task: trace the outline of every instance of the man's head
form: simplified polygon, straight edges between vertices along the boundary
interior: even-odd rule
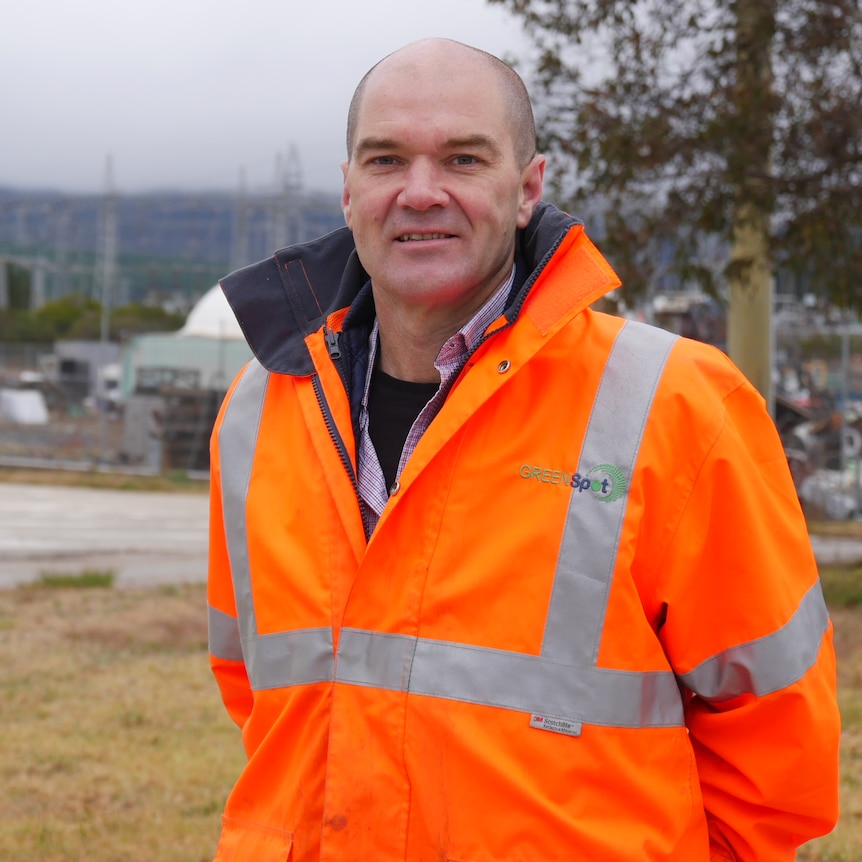
[[[545,158],[535,155],[535,133],[529,99],[521,79],[500,60],[484,52],[450,40],[430,39],[404,47],[378,63],[362,80],[352,101],[348,126],[349,158],[344,164],[343,207],[347,224],[353,231],[359,258],[372,278],[378,308],[381,302],[452,309],[453,318],[469,316],[509,274],[513,260],[516,229],[526,226],[541,195]]]
[[[530,97],[523,81],[513,69],[497,57],[483,50],[449,40],[423,40],[428,43],[436,42],[449,43],[455,51],[462,49],[473,56],[474,60],[486,64],[489,70],[496,75],[503,96],[509,126],[514,142],[519,165],[523,167],[536,155],[536,130]],[[368,80],[382,63],[402,52],[421,47],[423,43],[416,43],[388,56],[370,69],[360,81],[351,100],[348,113],[346,140],[348,161],[352,156],[356,135],[356,128],[362,100]]]

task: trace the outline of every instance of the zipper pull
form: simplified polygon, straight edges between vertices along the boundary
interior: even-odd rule
[[[333,330],[324,327],[324,337],[330,357],[334,360],[339,360],[341,357],[341,352],[339,344],[339,333]]]

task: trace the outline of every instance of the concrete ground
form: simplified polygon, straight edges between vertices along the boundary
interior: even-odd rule
[[[206,581],[208,502],[206,494],[138,492],[6,483],[0,482],[0,589],[36,580],[44,573],[76,575],[86,570],[112,570],[116,575],[116,585],[123,587]]]
[[[119,587],[143,586],[187,582],[203,582],[206,577],[208,502],[205,494],[138,492],[5,483],[0,482],[0,589],[37,580],[43,572],[75,575],[87,570],[113,570]],[[862,563],[862,539],[814,537],[811,542],[820,563]]]

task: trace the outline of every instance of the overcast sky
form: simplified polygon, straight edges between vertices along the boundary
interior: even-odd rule
[[[483,0],[430,0],[420,3],[377,0],[138,0],[5,0],[0,18],[0,187],[54,189],[67,192],[101,192],[110,155],[115,189],[122,192],[176,188],[194,190],[238,188],[242,170],[250,191],[273,186],[277,157],[294,144],[299,152],[304,188],[336,192],[341,186],[340,162],[344,157],[344,127],[348,102],[359,79],[378,59],[404,44],[428,36],[448,36],[504,56],[523,56],[527,44],[517,20]]]

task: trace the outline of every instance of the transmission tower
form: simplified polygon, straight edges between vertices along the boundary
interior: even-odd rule
[[[60,202],[55,212],[54,233],[54,262],[56,277],[53,298],[65,297],[69,292],[70,276],[69,269],[68,246],[69,210],[66,203]]]
[[[275,165],[275,192],[271,200],[268,220],[269,224],[269,243],[271,251],[282,248],[287,244],[286,229],[286,216],[284,204],[285,177],[283,169],[281,154],[277,154]]]
[[[250,263],[249,256],[249,228],[248,217],[249,205],[247,195],[245,170],[243,167],[240,171],[239,187],[234,210],[233,239],[230,267],[233,271]]]
[[[108,156],[106,162],[105,189],[102,202],[100,225],[100,235],[98,247],[96,281],[100,289],[101,305],[102,306],[100,339],[103,343],[108,341],[109,329],[109,317],[111,301],[114,294],[117,272],[117,203],[113,180],[112,158]]]
[[[291,143],[288,150],[284,181],[284,203],[287,233],[287,240],[291,243],[300,242],[306,239],[304,226],[303,187],[302,169],[299,153],[295,143]]]
[[[304,219],[302,170],[298,150],[295,144],[291,143],[288,149],[286,161],[283,165],[281,154],[276,157],[276,190],[272,202],[269,219],[270,234],[269,238],[272,250],[306,239]]]

